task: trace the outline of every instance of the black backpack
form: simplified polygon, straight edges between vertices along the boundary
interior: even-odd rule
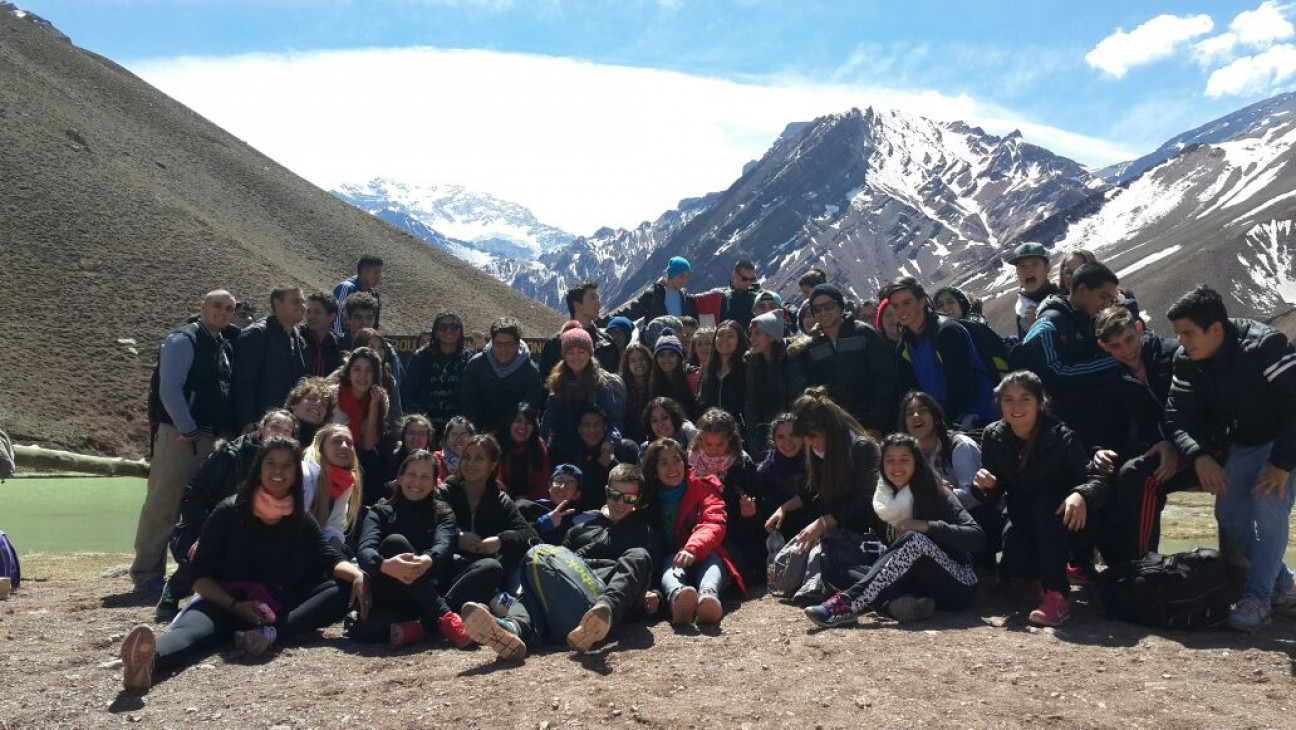
[[[987,325],[981,322],[964,319],[958,321],[968,334],[974,349],[980,357],[985,369],[996,383],[1011,370],[1010,361],[1011,351],[1017,344],[1016,338],[1003,338]]]
[[[1217,550],[1198,548],[1191,551],[1164,556],[1153,552],[1141,559],[1110,569],[1103,582],[1103,600],[1108,618],[1123,620],[1146,626],[1184,630],[1214,627],[1227,620],[1231,604],[1238,598],[1229,581],[1225,561]]]

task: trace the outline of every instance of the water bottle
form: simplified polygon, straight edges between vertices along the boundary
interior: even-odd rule
[[[775,560],[777,555],[782,551],[786,544],[786,541],[779,529],[770,530],[766,540],[767,558],[767,586],[772,588],[774,584],[775,570]]]

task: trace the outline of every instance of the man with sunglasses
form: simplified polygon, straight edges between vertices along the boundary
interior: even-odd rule
[[[585,572],[593,574],[601,584],[596,600],[585,610],[578,623],[566,636],[568,645],[579,652],[588,651],[607,636],[612,628],[629,616],[641,612],[654,613],[658,596],[649,592],[657,559],[662,555],[664,542],[661,535],[644,515],[643,478],[639,468],[630,464],[620,464],[612,469],[606,491],[607,503],[586,523],[570,528],[562,545],[580,558]],[[554,632],[545,628],[560,620],[559,610],[572,608],[542,601],[525,587],[521,599],[512,605],[504,618],[493,617],[486,606],[470,602],[464,606],[465,627],[473,641],[490,647],[503,659],[520,660],[525,657],[528,645],[537,646]]]
[[[745,331],[749,325],[757,297],[761,291],[754,263],[750,259],[742,258],[737,261],[732,271],[730,285],[724,292],[720,311],[719,322],[734,320]]]
[[[406,413],[420,413],[428,417],[434,426],[438,435],[443,435],[446,423],[455,416],[461,414],[461,389],[465,368],[473,353],[465,347],[462,317],[454,310],[441,310],[434,319],[431,330],[432,340],[413,354],[409,361],[401,392],[401,402]]]

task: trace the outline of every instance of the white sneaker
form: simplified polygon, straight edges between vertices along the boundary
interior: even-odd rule
[[[248,656],[257,657],[262,655],[270,649],[277,637],[277,629],[272,626],[263,626],[243,631],[235,632],[234,643],[236,648],[241,650]]]
[[[1231,609],[1228,620],[1228,625],[1233,629],[1246,632],[1254,632],[1270,624],[1270,604],[1251,594],[1247,594]]]

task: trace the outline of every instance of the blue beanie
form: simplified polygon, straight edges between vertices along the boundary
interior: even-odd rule
[[[670,259],[666,267],[665,274],[665,278],[671,279],[681,274],[687,273],[691,273],[691,263],[686,259],[679,256],[675,256]]]
[[[633,331],[634,327],[633,322],[629,319],[623,316],[619,316],[611,319],[606,329],[610,330],[614,328],[622,328],[628,333]]]
[[[654,345],[654,358],[664,352],[672,352],[682,359],[684,355],[681,342],[675,335],[673,330],[668,327],[662,330]]]

